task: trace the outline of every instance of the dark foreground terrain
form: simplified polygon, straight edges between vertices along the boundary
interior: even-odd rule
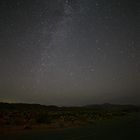
[[[140,106],[124,105],[113,105],[109,104],[97,105],[93,105],[81,107],[63,107],[49,106],[45,106],[34,104],[12,104],[0,103],[0,139],[7,140],[13,140],[17,139],[24,140],[29,140],[33,139],[38,140],[38,139],[57,140],[93,140],[91,139],[100,140],[104,139],[111,140],[118,140],[140,139]]]

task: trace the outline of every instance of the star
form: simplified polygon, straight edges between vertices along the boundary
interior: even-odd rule
[[[92,72],[94,72],[96,70],[92,68],[92,69],[89,70]]]

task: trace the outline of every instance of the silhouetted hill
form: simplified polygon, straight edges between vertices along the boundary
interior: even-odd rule
[[[112,104],[108,103],[100,104],[94,104],[82,106],[78,107],[80,106],[64,107],[66,106],[60,107],[59,107],[55,105],[47,105],[49,106],[45,105],[36,104],[20,103],[2,103],[1,101],[0,106],[0,110],[9,110],[30,111],[45,110],[53,111],[54,109],[54,111],[57,110],[55,111],[60,110],[71,110],[86,109],[84,108],[89,109],[123,109],[134,110],[132,111],[137,110],[139,110],[140,106],[132,105],[126,105]]]
[[[57,106],[51,105],[47,106],[38,104],[34,104],[20,103],[0,103],[0,110],[5,110],[3,109],[12,110],[17,110],[22,111],[20,110],[25,111],[30,111],[43,110],[47,110],[45,109],[50,110],[56,110],[59,108]]]

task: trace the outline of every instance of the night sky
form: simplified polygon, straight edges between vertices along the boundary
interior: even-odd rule
[[[139,104],[140,102],[140,23],[139,12],[140,2],[137,0],[0,0],[0,101],[5,102],[21,102],[45,104],[64,105],[80,105],[104,103]]]

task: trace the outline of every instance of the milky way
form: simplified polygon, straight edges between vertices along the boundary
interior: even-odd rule
[[[100,103],[105,103],[105,102],[126,104],[131,103],[136,104],[140,103],[140,52],[139,25],[140,21],[138,16],[140,3],[138,1],[120,0],[53,0],[11,0],[0,0],[0,7],[1,10],[0,15],[0,101],[15,102],[23,102],[60,105],[78,105]]]

